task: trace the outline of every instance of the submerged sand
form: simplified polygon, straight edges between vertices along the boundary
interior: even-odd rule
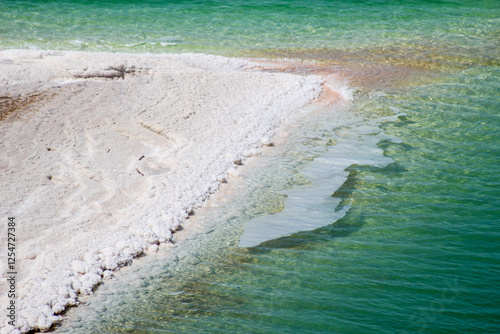
[[[198,207],[227,180],[228,174],[238,174],[237,167],[247,157],[259,154],[262,144],[269,144],[278,130],[298,109],[319,97],[322,81],[319,77],[254,71],[260,65],[243,60],[203,55],[135,55],[100,53],[29,51],[5,51],[0,53],[0,216],[2,220],[2,254],[0,273],[6,278],[8,270],[5,255],[8,216],[16,219],[17,282],[16,286],[17,328],[10,327],[3,316],[1,333],[25,333],[33,329],[46,330],[61,319],[60,313],[77,302],[79,294],[91,294],[94,288],[114,271],[142,254],[155,251],[164,243],[170,242],[174,233],[193,210]],[[0,284],[1,308],[8,306],[8,284],[4,278]]]

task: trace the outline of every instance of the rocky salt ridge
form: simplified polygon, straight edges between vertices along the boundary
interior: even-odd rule
[[[201,205],[232,174],[238,174],[236,167],[247,157],[258,154],[262,144],[269,145],[276,132],[297,109],[319,97],[322,82],[321,78],[253,71],[259,65],[244,60],[204,55],[134,55],[99,53],[28,51],[0,51],[0,94],[2,104],[0,130],[0,218],[16,217],[17,252],[19,273],[17,277],[17,328],[10,327],[3,315],[1,333],[25,333],[31,330],[45,331],[63,318],[57,314],[78,302],[78,294],[90,294],[103,279],[112,277],[113,272],[142,254],[154,252],[165,243],[172,241],[172,236],[193,210]],[[8,304],[6,279],[0,285],[1,307],[5,310]],[[6,258],[1,258],[0,273],[6,277]],[[2,223],[2,241],[7,231]]]

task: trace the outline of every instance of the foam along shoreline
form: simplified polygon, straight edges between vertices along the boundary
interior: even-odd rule
[[[226,179],[246,157],[259,154],[259,147],[268,142],[296,110],[320,96],[322,79],[318,77],[255,71],[258,65],[245,60],[195,54],[175,55],[150,55],[11,50],[0,52],[0,199],[1,218],[15,216],[17,223],[17,329],[2,321],[1,333],[25,333],[31,330],[48,330],[66,308],[76,304],[79,294],[91,294],[94,288],[114,271],[142,254],[155,251],[164,243],[171,241],[172,235],[193,210],[201,205]],[[1,281],[0,290],[2,310],[8,304],[6,279]],[[6,277],[6,259],[0,262],[1,277]]]

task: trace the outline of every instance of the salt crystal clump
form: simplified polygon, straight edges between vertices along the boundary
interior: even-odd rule
[[[113,247],[107,247],[102,249],[99,255],[102,260],[103,260],[102,265],[102,269],[114,270],[118,269],[122,265],[128,263],[131,259],[124,256],[123,252]]]
[[[83,261],[77,260],[78,261],[73,261],[73,263],[71,265],[72,270],[76,273],[81,274],[86,274],[90,269],[91,268],[89,264]]]
[[[57,321],[61,320],[61,317],[53,315],[53,309],[47,305],[42,305],[38,307],[27,307],[19,311],[19,328],[21,333],[26,333],[31,328],[36,328],[41,331],[45,331],[49,330],[52,324]]]
[[[226,183],[227,181],[227,176],[228,176],[226,172],[221,174],[217,177],[217,180],[222,183]]]
[[[22,332],[18,329],[13,327],[7,323],[6,323],[2,329],[0,329],[0,334],[21,334]],[[23,322],[20,327],[21,329],[24,324]],[[17,323],[19,324],[19,320]],[[26,327],[28,326],[26,325],[25,325]]]
[[[233,153],[227,153],[225,156],[227,160],[228,160],[232,163],[238,165],[242,165],[242,162],[241,157]]]
[[[49,330],[52,325],[52,323],[56,321],[61,319],[60,317],[43,314],[42,314],[38,316],[36,323],[36,328],[43,332]]]
[[[152,244],[154,245],[149,246],[146,251],[146,254],[152,254],[158,252],[159,248],[160,247],[156,244]]]
[[[103,273],[103,279],[107,279],[108,280],[114,278],[114,274],[113,271],[108,270],[104,270]]]
[[[242,155],[245,157],[249,157],[261,155],[262,154],[260,150],[256,148],[254,148],[247,150],[243,151]]]
[[[97,254],[86,252],[83,258],[85,262],[89,265],[93,267],[101,267],[102,260],[100,258]]]
[[[158,237],[151,228],[150,226],[143,226],[139,227],[134,227],[130,229],[132,235],[140,236],[143,241],[147,244],[155,244],[159,243],[159,239]]]
[[[116,244],[116,248],[121,250],[123,253],[124,257],[129,258],[133,258],[137,257],[142,254],[147,246],[146,242],[143,240],[137,237],[132,236],[126,240],[120,241]]]
[[[232,168],[227,171],[228,176],[229,175],[234,177],[238,177],[242,174],[241,173],[238,169],[234,168]]]
[[[148,221],[148,224],[151,229],[157,237],[158,242],[165,242],[169,240],[171,240],[172,236],[171,226],[173,223],[173,218],[169,216],[169,221],[172,223],[167,223],[163,220],[161,221],[154,219]]]
[[[98,274],[94,273],[87,273],[79,278],[80,282],[81,282],[81,286],[78,292],[85,295],[89,295],[93,293],[93,289],[102,281],[102,276]]]
[[[273,146],[274,144],[270,137],[266,136],[264,137],[262,137],[261,140],[262,145],[267,146]]]

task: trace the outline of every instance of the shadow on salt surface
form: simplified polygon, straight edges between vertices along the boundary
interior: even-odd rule
[[[381,168],[395,163],[392,159],[385,157],[383,149],[379,147],[379,143],[386,141],[398,143],[398,139],[385,134],[380,126],[382,122],[398,120],[398,115],[381,118],[364,124],[338,130],[336,134],[337,138],[336,144],[330,147],[301,172],[305,178],[310,181],[310,184],[298,187],[284,193],[285,197],[284,209],[276,214],[258,217],[247,222],[239,242],[239,247],[255,247],[267,241],[291,235],[298,232],[314,230],[324,226],[332,224],[345,216],[351,205],[345,195],[340,197],[342,187],[350,177],[350,167],[367,165]]]

